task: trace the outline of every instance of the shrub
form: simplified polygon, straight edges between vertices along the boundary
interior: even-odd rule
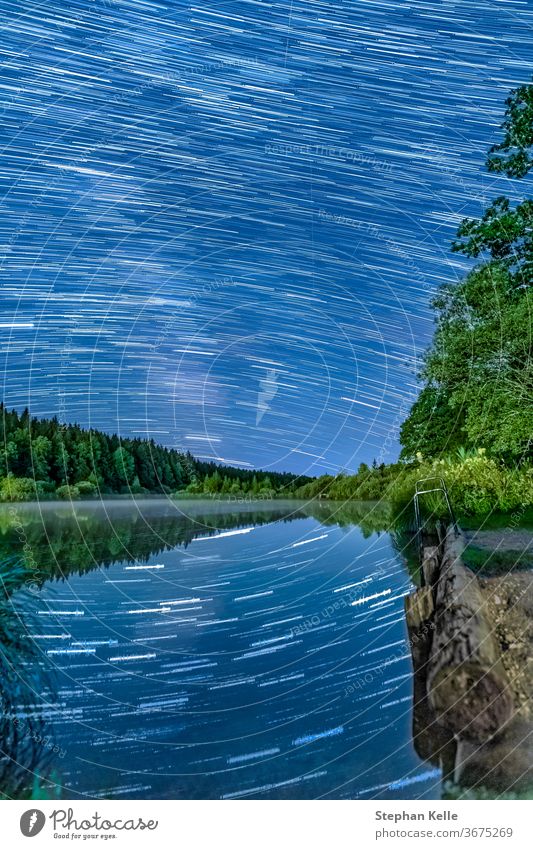
[[[80,497],[80,492],[77,486],[73,485],[62,485],[56,489],[56,494],[58,498],[66,500],[74,500]]]
[[[97,488],[95,484],[89,481],[79,481],[75,486],[78,491],[80,496],[92,496],[96,494]]]
[[[414,494],[416,481],[421,478],[433,476],[442,477],[447,487],[452,505],[458,514],[469,515],[481,515],[493,511],[508,512],[518,507],[523,507],[533,504],[533,469],[529,467],[508,468],[494,459],[487,457],[482,448],[468,456],[428,461],[421,460],[418,466],[399,476],[391,487],[390,496],[393,509],[396,515],[411,510],[410,504]],[[434,514],[445,515],[445,506],[443,500],[436,497],[426,499],[426,505]]]
[[[7,502],[12,502],[33,500],[45,493],[46,484],[41,481],[36,481],[32,478],[16,478],[10,473],[6,478],[2,479],[0,485],[0,501]]]
[[[202,485],[200,481],[194,479],[186,488],[186,492],[192,494],[200,494],[202,491]]]

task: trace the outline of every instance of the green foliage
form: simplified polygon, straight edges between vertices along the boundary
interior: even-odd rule
[[[531,456],[530,442],[533,431],[533,362],[531,354],[531,311],[533,307],[533,289],[517,292],[514,278],[502,263],[491,262],[474,269],[460,284],[442,290],[438,303],[440,316],[432,347],[427,355],[423,375],[427,382],[401,429],[402,457],[411,460],[419,450],[425,456],[439,456],[462,445],[471,449],[481,445],[490,446],[490,453],[513,463],[518,458]]]
[[[78,487],[74,485],[70,485],[66,484],[68,485],[63,485],[57,488],[56,493],[57,497],[64,500],[77,500],[80,496],[80,491]]]
[[[179,491],[175,493],[176,497],[195,495],[202,495],[212,497],[220,496],[220,500],[247,500],[271,498],[276,494],[288,496],[292,495],[295,487],[291,485],[276,490],[272,484],[271,476],[253,472],[246,472],[244,476],[233,480],[228,473],[228,467],[222,467],[226,473],[222,475],[217,467],[212,474],[206,474],[202,479],[198,478],[186,487],[186,491]],[[276,480],[277,476],[275,473],[272,477]],[[297,476],[293,476],[295,481]]]
[[[341,473],[335,477],[325,475],[295,490],[295,496],[308,500],[316,498],[321,499],[325,498],[340,501],[354,500],[365,501],[376,501],[387,497],[390,486],[404,468],[404,464],[397,463],[388,465],[382,464],[370,468],[365,464],[361,464],[356,475],[348,475]]]
[[[505,119],[503,123],[504,139],[502,143],[493,146],[490,151],[487,163],[489,171],[508,174],[508,176],[521,178],[525,176],[533,166],[533,159],[531,155],[531,148],[533,144],[533,87],[529,84],[520,87],[513,91],[506,102],[507,109]]]
[[[0,500],[17,501],[45,497],[53,491],[62,498],[89,497],[98,493],[169,493],[183,491],[195,493],[239,495],[250,492],[257,498],[260,494],[279,492],[289,496],[299,484],[307,482],[311,479],[288,473],[266,473],[198,461],[192,455],[158,445],[152,440],[126,439],[94,430],[84,430],[77,425],[61,425],[56,418],[48,420],[32,418],[26,409],[21,414],[0,404]]]
[[[498,197],[488,208],[480,219],[465,219],[458,228],[457,239],[453,244],[453,250],[474,258],[486,253],[493,259],[506,259],[515,267],[517,262],[528,257],[531,247],[530,229],[533,217],[533,202],[527,200],[513,208],[505,197]]]
[[[208,494],[215,494],[221,492],[222,486],[222,480],[218,470],[211,475],[206,476],[204,480],[203,491]]]
[[[495,200],[479,219],[466,219],[461,223],[452,249],[482,261],[458,284],[445,285],[433,303],[438,315],[434,341],[426,355],[421,375],[425,385],[401,429],[402,459],[413,460],[419,451],[425,456],[440,457],[462,445],[469,450],[485,445],[490,456],[502,459],[510,467],[532,458],[533,412],[533,337],[531,319],[533,312],[533,201],[528,199],[513,206],[506,197]],[[523,85],[509,97],[504,125],[504,141],[490,150],[488,168],[517,178],[525,176],[533,165],[531,150],[533,142],[533,88]]]
[[[117,479],[122,487],[127,487],[129,483],[133,479],[135,472],[135,465],[133,457],[125,447],[118,447],[113,454],[113,461]]]
[[[414,462],[374,466],[370,468],[362,464],[356,475],[323,476],[296,490],[295,495],[306,500],[322,502],[336,501],[342,503],[375,501],[384,506],[389,505],[396,528],[414,528],[413,497],[417,481],[431,476],[444,479],[455,512],[459,516],[474,516],[496,511],[506,513],[518,508],[522,510],[533,503],[533,468],[529,463],[511,467],[487,455],[484,449],[470,449],[460,446],[445,457],[424,459],[420,453]],[[445,518],[448,511],[442,495],[436,494],[423,497],[423,513]],[[368,505],[363,510],[368,514]]]
[[[421,391],[408,416],[401,426],[400,431],[400,441],[403,447],[400,457],[411,462],[419,451],[425,454],[434,453],[438,455],[455,448],[463,437],[462,431],[464,422],[464,409],[460,405],[457,410],[452,408],[445,390],[442,386],[434,385],[428,383]]]
[[[31,478],[16,478],[10,474],[0,481],[0,501],[7,502],[27,501],[36,499],[39,495],[43,495],[46,491],[45,483],[41,481],[36,481]]]
[[[448,781],[444,785],[442,798],[445,800],[458,800],[462,801],[471,800],[492,800],[497,799],[498,801],[507,800],[513,801],[522,800],[533,800],[533,786],[526,788],[522,788],[516,791],[510,790],[497,790],[493,787],[486,787],[477,783],[471,787],[467,787]]]
[[[89,497],[94,496],[97,492],[97,487],[93,482],[89,481],[79,481],[76,485],[80,497]]]
[[[481,515],[496,510],[504,513],[533,504],[533,468],[528,465],[510,468],[487,456],[482,448],[474,453],[466,453],[463,460],[453,457],[429,460],[422,460],[415,466],[406,469],[397,479],[388,492],[394,515],[404,515],[411,511],[416,481],[422,478],[436,476],[443,478],[449,493],[452,505],[458,515]],[[435,513],[445,515],[445,505],[435,497],[430,504],[430,510]]]

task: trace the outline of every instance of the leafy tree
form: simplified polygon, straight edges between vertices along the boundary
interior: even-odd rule
[[[56,491],[56,495],[60,498],[66,500],[77,500],[80,496],[80,491],[77,486],[73,485],[64,485],[59,487]]]
[[[452,249],[480,261],[460,283],[443,286],[433,304],[437,312],[437,325],[433,342],[426,356],[421,374],[424,386],[401,430],[402,458],[412,460],[419,452],[425,457],[442,455],[462,445],[466,448],[484,447],[510,464],[530,458],[533,429],[533,354],[531,317],[533,313],[533,201],[528,198],[514,205],[506,197],[498,197],[479,219],[466,219],[461,223]],[[503,125],[505,139],[490,150],[487,163],[489,170],[520,178],[525,177],[533,166],[533,91],[531,86],[522,86],[510,95]]]
[[[489,171],[505,174],[512,177],[523,178],[533,166],[533,159],[531,153],[533,142],[533,85],[527,84],[520,87],[513,91],[506,102],[506,112],[503,124],[504,136],[503,142],[495,145],[490,149],[487,163]]]
[[[222,485],[222,479],[217,469],[211,476],[209,476],[205,479],[204,486],[204,492],[211,494],[215,494],[221,491]]]
[[[68,483],[69,457],[63,437],[63,432],[58,429],[54,434],[52,438],[52,474],[53,480],[61,485]]]
[[[76,483],[76,487],[81,497],[94,496],[97,492],[97,488],[94,483],[88,480],[84,481],[83,480]]]
[[[44,494],[45,490],[42,483],[31,478],[16,478],[11,473],[0,482],[0,501],[23,501],[32,500]]]

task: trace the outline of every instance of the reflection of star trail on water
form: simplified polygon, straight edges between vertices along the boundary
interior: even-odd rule
[[[278,516],[292,516],[293,521],[269,522],[269,514],[256,510],[252,524],[245,514],[226,521],[241,525],[206,537],[191,520],[177,519],[172,507],[159,504],[148,515],[157,526],[158,513],[196,534],[193,546],[170,547],[134,564],[115,558],[114,565],[46,584],[39,597],[35,636],[51,681],[31,709],[66,756],[53,761],[54,773],[66,796],[181,798],[281,798],[350,797],[381,781],[387,789],[382,795],[396,797],[389,787],[403,778],[415,797],[438,795],[440,772],[428,777],[411,741],[411,661],[403,615],[403,597],[413,586],[388,534],[363,533],[358,527],[325,526],[304,511],[278,507]],[[77,536],[73,519],[58,519],[52,506],[46,518],[50,541]],[[80,510],[81,523],[93,537],[104,536],[105,514],[97,506]],[[125,505],[110,508],[116,528],[130,528],[129,543],[135,549],[136,539]],[[306,560],[294,559],[294,543],[308,541]],[[143,578],[123,581],[140,564]],[[42,559],[48,561],[46,534],[42,531]],[[361,609],[353,616],[353,599],[361,600]],[[54,546],[62,562],[61,548]]]

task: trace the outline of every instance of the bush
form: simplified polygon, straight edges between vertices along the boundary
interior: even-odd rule
[[[36,481],[32,478],[17,478],[10,474],[0,482],[0,501],[7,502],[12,502],[34,500],[39,496],[44,494],[46,490],[46,483],[41,481]]]
[[[493,511],[508,512],[518,507],[523,507],[533,504],[533,468],[525,466],[511,469],[491,458],[487,457],[482,448],[470,455],[455,459],[442,459],[431,461],[420,461],[418,466],[399,476],[393,484],[390,491],[391,503],[396,516],[409,509],[414,494],[416,481],[421,478],[433,476],[442,477],[448,490],[453,508],[458,514],[469,515],[482,515]],[[444,504],[438,497],[426,498],[426,502],[432,512],[445,515]]]
[[[201,481],[195,480],[189,484],[186,488],[186,492],[192,494],[199,494],[203,492]]]
[[[79,498],[80,492],[77,486],[73,485],[62,485],[56,489],[56,494],[58,498],[66,500],[74,500]]]
[[[97,488],[95,484],[89,481],[81,481],[76,484],[75,487],[78,491],[80,496],[93,496],[97,493]]]
[[[526,465],[510,468],[500,461],[487,456],[484,449],[461,449],[445,459],[424,459],[419,453],[416,460],[408,463],[400,462],[387,465],[374,463],[371,468],[362,463],[356,475],[347,475],[341,472],[335,478],[325,475],[297,489],[296,497],[308,499],[326,499],[344,502],[355,501],[383,501],[390,504],[393,514],[402,527],[414,529],[414,514],[413,499],[417,481],[424,478],[435,477],[442,478],[446,485],[454,511],[461,517],[481,515],[494,511],[505,513],[533,505],[533,467]],[[441,493],[434,493],[421,496],[421,511],[424,518],[446,518],[448,514],[446,503]]]

